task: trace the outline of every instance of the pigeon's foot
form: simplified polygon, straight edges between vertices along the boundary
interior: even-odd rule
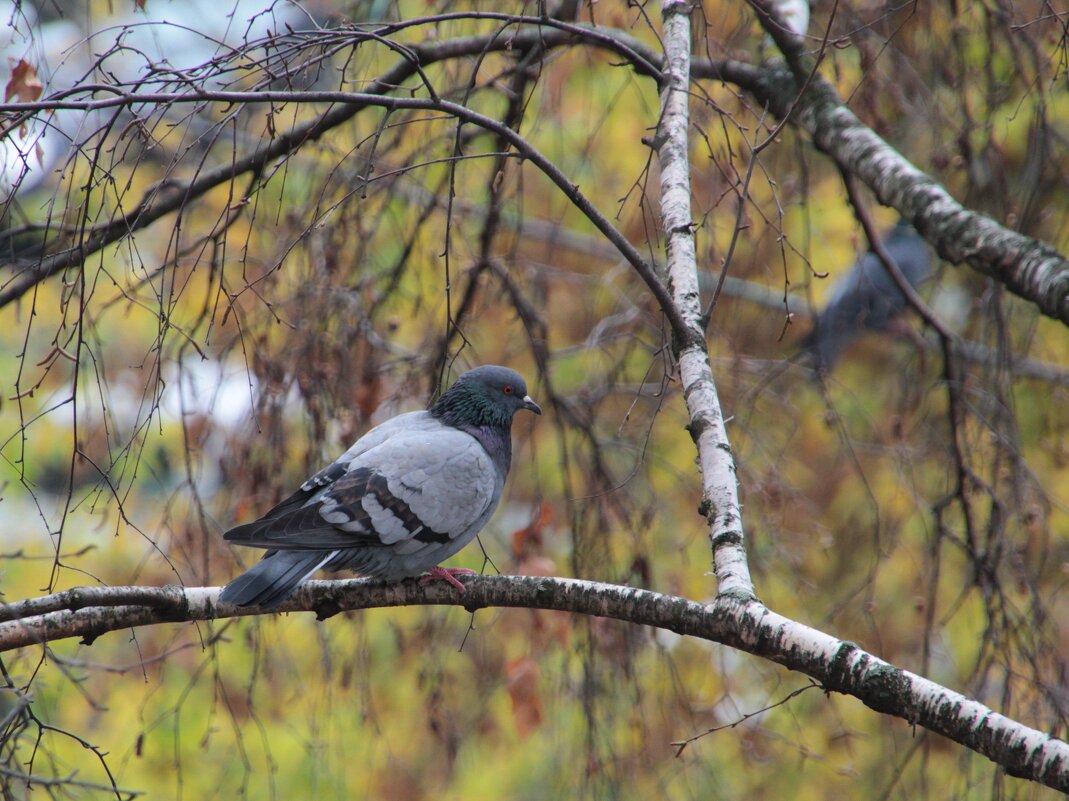
[[[477,571],[466,568],[450,568],[434,567],[427,570],[425,574],[419,580],[420,585],[436,580],[445,580],[457,588],[460,593],[466,593],[466,588],[460,581],[455,578],[456,575],[476,575]]]

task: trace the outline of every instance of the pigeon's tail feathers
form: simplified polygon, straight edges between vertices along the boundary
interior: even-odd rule
[[[262,560],[243,574],[226,585],[219,596],[219,602],[245,607],[258,606],[268,609],[276,608],[291,595],[309,577],[322,567],[336,555],[337,551],[312,551],[277,550],[268,552]]]

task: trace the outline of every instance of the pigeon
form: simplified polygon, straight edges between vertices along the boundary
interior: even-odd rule
[[[823,311],[818,314],[815,326],[802,343],[803,354],[821,370],[830,371],[843,350],[865,330],[887,331],[907,306],[907,300],[874,252],[869,251],[853,267],[849,273],[834,284],[829,302]],[[931,274],[931,254],[927,245],[908,222],[901,220],[884,238],[884,246],[910,285],[915,288]]]
[[[475,571],[437,566],[469,543],[488,521],[500,501],[511,460],[511,423],[516,412],[525,409],[540,415],[541,407],[529,397],[524,379],[510,368],[488,365],[465,372],[428,410],[397,415],[369,431],[333,463],[311,477],[295,493],[255,521],[230,529],[223,538],[239,545],[268,549],[262,560],[222,589],[220,603],[276,609],[310,576],[320,569],[349,569],[361,575],[391,581],[428,573],[466,591],[455,575]]]

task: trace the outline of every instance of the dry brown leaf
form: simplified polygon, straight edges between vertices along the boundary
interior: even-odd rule
[[[506,685],[512,704],[514,718],[519,735],[524,739],[541,725],[543,719],[542,702],[537,690],[541,671],[536,661],[529,657],[523,657],[509,662],[506,667]]]
[[[11,77],[5,86],[5,102],[10,101],[12,97],[17,97],[19,102],[32,102],[38,99],[43,91],[43,85],[38,77],[36,69],[23,58],[13,65]]]
[[[551,522],[553,515],[553,508],[547,503],[543,502],[539,507],[534,517],[526,527],[516,530],[512,535],[513,555],[516,560],[520,561],[529,556],[540,554],[542,549],[542,537],[543,529]]]

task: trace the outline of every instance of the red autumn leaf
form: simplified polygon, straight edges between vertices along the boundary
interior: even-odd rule
[[[542,549],[542,531],[551,522],[553,515],[553,508],[547,503],[541,503],[532,520],[526,527],[516,530],[512,535],[513,555],[518,561],[530,556],[540,554]]]
[[[357,405],[360,411],[362,420],[369,420],[378,408],[381,402],[382,383],[380,374],[376,373],[369,378],[363,381],[357,386],[355,394]]]
[[[33,102],[41,96],[43,89],[43,85],[38,77],[36,69],[24,59],[20,59],[13,67],[11,76],[5,87],[5,102],[16,96],[20,102]]]

